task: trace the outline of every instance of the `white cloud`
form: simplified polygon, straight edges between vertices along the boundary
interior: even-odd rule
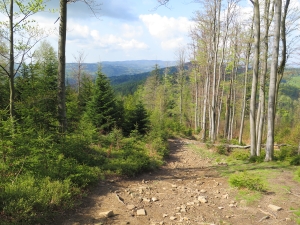
[[[85,25],[81,25],[77,23],[70,21],[68,24],[68,34],[67,32],[68,38],[74,39],[81,38],[88,38],[90,35],[90,31],[89,27]]]
[[[127,50],[132,49],[146,49],[149,47],[145,43],[137,41],[138,40],[133,39],[127,40],[116,36],[111,34],[109,35],[101,36],[97,30],[92,30],[91,33],[90,33],[94,40],[96,45],[97,45],[102,48],[119,49]]]
[[[161,47],[165,50],[173,49],[177,49],[178,47],[183,46],[185,45],[185,41],[184,38],[180,37],[179,38],[169,39],[171,40],[163,41],[161,43]]]
[[[141,36],[143,34],[143,30],[142,26],[133,26],[126,23],[122,25],[122,36],[126,38],[132,38]]]
[[[150,34],[153,36],[162,40],[165,40],[169,38],[177,38],[181,36],[187,36],[189,31],[192,26],[193,26],[194,22],[185,17],[174,18],[172,17],[169,18],[165,16],[161,16],[157,14],[151,14],[147,15],[140,15],[139,17],[146,26],[148,29]]]

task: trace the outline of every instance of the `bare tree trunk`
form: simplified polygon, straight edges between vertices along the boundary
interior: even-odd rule
[[[270,77],[269,91],[268,112],[268,126],[267,133],[266,154],[265,161],[270,161],[273,159],[274,151],[274,130],[275,108],[275,98],[276,92],[277,72],[278,66],[279,44],[280,36],[281,16],[282,0],[275,0],[275,10],[274,39],[272,53],[272,59]]]
[[[260,20],[259,1],[257,0],[253,1],[252,2],[254,6],[254,51],[253,68],[253,72],[252,87],[251,91],[250,110],[250,132],[251,144],[251,148],[250,152],[251,156],[256,156],[256,113],[255,115],[256,107],[256,95],[257,91],[258,75],[259,66],[260,44]]]
[[[275,102],[275,106],[277,105],[277,100],[279,88],[280,83],[283,77],[284,72],[287,59],[287,53],[286,34],[286,19],[288,11],[289,3],[290,5],[290,0],[286,0],[284,8],[284,13],[282,17],[281,26],[281,41],[282,45],[281,54],[281,61],[278,68],[277,76],[276,91]],[[276,112],[276,108],[275,107],[275,112]]]
[[[217,73],[218,53],[219,42],[220,32],[220,18],[221,4],[221,0],[217,0],[216,2],[215,0],[214,11],[214,25],[213,44],[214,52],[213,73],[212,91],[211,104],[211,110],[210,131],[210,139],[213,143],[214,142],[216,138],[216,101],[217,97],[216,95],[217,91],[216,91],[218,87],[217,87],[216,83]]]
[[[248,73],[249,61],[251,53],[251,47],[252,45],[250,40],[248,44],[247,43],[246,58],[245,68],[244,83],[244,87],[243,100],[242,109],[241,118],[241,122],[239,136],[239,143],[241,146],[242,142],[242,141],[244,126],[245,113],[246,107],[246,101],[247,89],[248,77]],[[250,39],[252,38],[253,32],[253,22],[252,22],[250,34]]]
[[[67,0],[60,0],[60,23],[59,28],[58,59],[59,57],[58,64],[58,115],[60,127],[60,133],[65,133],[67,128],[66,109],[66,95],[65,90],[66,92],[65,83],[65,67],[66,59],[65,55],[66,43],[66,39],[67,17]]]
[[[219,102],[218,112],[217,127],[217,135],[219,135],[220,126],[221,114],[222,110],[223,98],[224,94],[225,78],[225,74],[224,76],[224,82],[222,86],[222,90]]]
[[[257,156],[260,156],[262,140],[265,117],[265,82],[267,71],[268,57],[269,47],[268,49],[269,33],[270,20],[269,18],[270,4],[270,0],[265,0],[264,15],[264,19],[265,31],[263,39],[264,48],[263,49],[263,60],[262,58],[263,63],[261,75],[260,79],[259,102],[259,109],[257,121],[258,121],[257,138],[257,147],[256,152],[257,150]]]
[[[13,10],[14,2],[13,0],[10,0],[10,5],[9,20],[10,38],[10,52],[9,61],[10,59],[9,66],[9,78],[10,96],[10,105],[9,110],[10,108],[10,113],[11,121],[14,122],[14,114],[15,116],[14,109],[15,90],[14,79],[14,37],[13,22],[14,8]]]
[[[196,132],[198,128],[198,109],[199,111],[198,106],[198,86],[197,71],[195,71],[195,78],[194,76],[195,80],[195,104],[194,121],[195,119],[194,124],[194,128]]]
[[[209,94],[208,95],[209,91],[209,74],[208,69],[207,67],[206,77],[205,86],[204,95],[203,106],[202,123],[202,136],[201,138],[205,143],[206,139],[206,131],[207,125],[206,127],[207,110],[207,105]]]

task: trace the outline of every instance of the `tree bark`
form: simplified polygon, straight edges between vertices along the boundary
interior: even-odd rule
[[[65,73],[65,67],[66,59],[65,55],[66,45],[66,40],[67,18],[67,0],[60,0],[60,18],[59,33],[58,54],[58,59],[59,57],[58,64],[58,116],[60,127],[60,133],[65,133],[67,129],[66,108],[66,100]]]
[[[14,114],[15,116],[14,109],[15,90],[14,79],[14,36],[13,18],[14,14],[14,1],[12,0],[10,0],[10,4],[9,21],[10,39],[10,44],[9,69],[9,78],[10,96],[10,105],[9,110],[10,108],[10,113],[11,121],[14,122]]]
[[[269,93],[268,108],[268,122],[267,135],[266,150],[266,154],[265,161],[270,161],[273,159],[274,151],[274,130],[275,108],[275,97],[276,93],[277,71],[278,67],[279,45],[280,36],[281,18],[281,12],[282,0],[275,0],[275,10],[274,39],[272,53],[272,59],[270,77]]]
[[[252,87],[251,91],[250,110],[250,132],[251,144],[251,148],[250,152],[251,156],[256,156],[256,113],[255,115],[256,107],[256,96],[257,90],[258,74],[259,66],[260,44],[260,19],[259,2],[260,1],[256,0],[253,2],[252,0],[254,7],[254,51],[253,68],[253,72]]]
[[[248,74],[248,70],[250,58],[251,52],[251,48],[252,44],[251,41],[253,34],[253,23],[254,21],[252,19],[252,24],[251,24],[249,40],[247,44],[246,55],[245,69],[244,78],[244,85],[243,98],[242,109],[241,118],[241,122],[239,136],[239,142],[240,146],[242,144],[242,140],[244,128],[244,124],[246,107],[246,98],[247,92]],[[253,18],[254,20],[254,17]]]
[[[262,69],[260,80],[259,97],[259,109],[257,121],[258,121],[257,138],[257,147],[256,152],[257,150],[257,156],[260,156],[262,140],[264,124],[265,120],[265,82],[267,73],[268,55],[269,49],[268,45],[269,39],[269,33],[270,21],[269,17],[270,5],[270,0],[265,0],[264,13],[264,22],[265,30],[263,40],[263,44],[264,46],[263,51],[263,55],[262,62],[263,60]]]

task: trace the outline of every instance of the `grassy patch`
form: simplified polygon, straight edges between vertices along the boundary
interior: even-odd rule
[[[261,199],[262,195],[262,193],[261,192],[253,191],[245,189],[243,190],[239,190],[236,196],[236,200],[239,201],[245,201],[245,204],[248,205],[252,204],[259,201]]]
[[[250,190],[255,191],[263,192],[267,190],[267,188],[265,182],[259,176],[245,172],[240,172],[242,173],[238,173],[232,174],[229,178],[229,182],[231,186],[239,188],[239,189],[246,188]]]

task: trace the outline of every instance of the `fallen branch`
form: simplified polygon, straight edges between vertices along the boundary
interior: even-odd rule
[[[292,193],[292,192],[287,189],[283,188],[285,190],[290,194],[291,194],[297,197],[300,197],[300,195]]]
[[[261,212],[267,215],[274,217],[276,219],[278,218],[273,214],[265,211],[261,209],[260,210]]]
[[[265,216],[258,221],[258,222],[262,222],[262,221],[270,218],[270,216],[268,215],[266,216]]]
[[[120,202],[125,205],[124,200],[125,199],[121,198],[117,193],[116,196],[119,202]]]

